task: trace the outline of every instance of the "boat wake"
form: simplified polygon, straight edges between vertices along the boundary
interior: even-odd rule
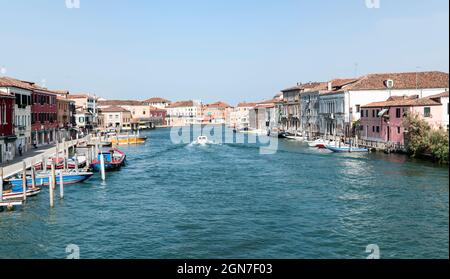
[[[195,141],[189,144],[188,143],[188,147],[201,146],[207,146],[220,145],[222,144],[211,141],[207,140],[209,141],[203,142]]]

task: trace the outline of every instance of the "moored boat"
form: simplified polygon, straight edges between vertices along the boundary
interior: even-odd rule
[[[287,139],[298,141],[304,141],[305,139],[304,137],[300,136],[286,136]]]
[[[60,184],[60,172],[63,172],[62,177],[63,175],[63,181],[65,185],[74,184],[83,182],[87,180],[93,176],[93,172],[71,170],[67,171],[60,170],[56,170],[56,184]],[[37,187],[49,186],[50,182],[50,178],[51,172],[47,171],[39,172],[36,174],[35,181]],[[23,183],[21,175],[15,177],[8,180],[11,184],[14,192],[22,188]],[[31,176],[27,176],[27,185],[30,186],[32,185],[32,180]]]
[[[346,146],[340,146],[327,145],[326,148],[333,152],[338,153],[368,153],[370,150],[366,148],[353,147],[345,145]]]
[[[46,163],[46,170],[50,170],[53,162],[55,163],[55,169],[63,169],[65,168],[64,163],[64,158],[60,157],[61,158],[50,158]],[[86,157],[84,156],[78,156],[77,160],[78,162],[78,168],[80,169],[85,167],[86,165]],[[67,168],[70,169],[76,169],[75,158],[69,158],[67,162]],[[37,171],[42,170],[42,163],[39,163],[34,166]]]
[[[104,159],[105,171],[110,171],[119,169],[126,164],[126,154],[115,147],[114,149],[111,149],[107,152],[102,152],[98,154],[97,159],[92,161],[91,165],[94,171],[99,172],[101,169],[101,157],[102,155]]]
[[[110,137],[111,144],[114,145],[125,145],[140,144],[144,144],[147,140],[148,139],[146,136],[136,135],[114,135]]]
[[[20,199],[23,198],[23,187],[17,187],[13,189],[13,187],[9,186],[11,187],[6,186],[8,187],[3,191],[3,195],[2,196],[4,200],[16,199]],[[28,197],[32,197],[38,195],[41,191],[41,189],[39,188],[28,188],[26,192],[26,196]]]
[[[316,139],[318,140],[311,141],[307,141],[307,145],[308,143],[309,147],[318,148],[326,148],[326,146],[330,144],[330,141],[328,141],[321,139]]]

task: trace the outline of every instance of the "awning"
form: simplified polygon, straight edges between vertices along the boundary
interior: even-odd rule
[[[389,111],[389,109],[384,109],[380,111],[378,115],[378,117],[381,117]]]

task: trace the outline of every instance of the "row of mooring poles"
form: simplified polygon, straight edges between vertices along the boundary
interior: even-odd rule
[[[55,192],[57,184],[57,176],[59,179],[59,190],[60,198],[64,200],[64,175],[69,169],[68,162],[70,147],[64,139],[62,141],[62,147],[57,140],[56,149],[55,160],[51,159],[50,162],[51,166],[51,170],[48,176],[49,196],[49,203],[51,208],[54,208]],[[26,202],[27,198],[30,181],[27,175],[27,165],[25,161],[23,161],[22,170],[22,196],[23,202]],[[36,164],[32,161],[30,166],[31,172],[31,189],[37,189],[36,170]],[[97,152],[99,155],[99,143],[96,143],[96,147],[89,150],[89,151],[86,155],[86,163],[89,168],[95,155],[91,153]],[[106,180],[105,167],[105,160],[103,154],[100,155],[100,171],[103,182]],[[4,173],[3,168],[0,168],[0,202],[2,202],[4,197],[3,194],[4,178],[3,180]],[[42,155],[41,165],[41,169],[44,174],[47,170],[48,158],[44,155]],[[75,153],[75,158],[74,160],[76,173],[79,173],[79,166],[78,155]],[[62,169],[59,160],[60,156],[59,151],[63,151]],[[59,168],[59,178],[57,175],[57,165]],[[78,137],[76,142],[78,143]],[[75,152],[75,146],[73,151]]]

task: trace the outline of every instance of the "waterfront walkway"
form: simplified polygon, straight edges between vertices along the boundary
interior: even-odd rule
[[[29,151],[22,156],[17,156],[12,160],[7,163],[0,165],[3,169],[4,177],[10,177],[16,174],[21,172],[23,169],[23,162],[25,161],[27,169],[31,167],[31,166],[41,162],[43,157],[48,158],[54,156],[56,153],[56,144],[40,147],[37,149],[33,149]],[[76,140],[66,142],[67,148],[71,148],[77,144],[77,140]],[[60,152],[62,151],[62,147],[60,147]]]

